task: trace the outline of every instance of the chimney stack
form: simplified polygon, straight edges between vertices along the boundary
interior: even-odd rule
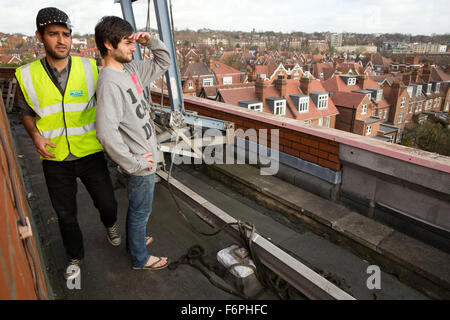
[[[275,85],[276,89],[280,92],[280,96],[284,98],[286,98],[287,81],[282,74],[279,74],[277,79],[275,81]]]
[[[411,83],[411,73],[406,73],[404,74],[402,79],[404,84],[407,86],[409,86]]]
[[[360,84],[361,89],[366,89],[367,85],[368,76],[366,75],[361,75],[357,77],[358,81],[359,86]]]
[[[256,80],[255,87],[255,94],[258,100],[264,103],[262,104],[265,105],[266,105],[267,91],[268,84],[262,78],[258,77]]]
[[[310,91],[309,90],[309,86],[311,82],[311,79],[307,78],[308,77],[304,77],[300,79],[300,88],[303,94],[308,95],[309,95]]]
[[[414,69],[411,75],[411,82],[416,83],[418,83],[419,73],[417,69]]]
[[[423,68],[422,77],[423,81],[427,83],[429,83],[431,80],[431,67],[429,63],[426,63]]]

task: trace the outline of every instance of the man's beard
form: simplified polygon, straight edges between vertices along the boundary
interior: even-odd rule
[[[128,56],[126,55],[120,55],[117,54],[113,55],[113,57],[117,62],[122,63],[122,64],[131,62],[133,58],[128,58]]]
[[[70,53],[70,49],[66,51],[68,52],[62,53],[60,53],[55,51],[51,48],[48,47],[44,45],[47,56],[48,55],[54,59],[61,60],[62,60],[68,57]]]

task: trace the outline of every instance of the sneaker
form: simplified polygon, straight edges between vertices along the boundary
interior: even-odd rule
[[[77,278],[80,274],[80,267],[82,263],[82,260],[80,259],[70,259],[70,260],[65,272],[64,277],[67,280],[69,280]]]
[[[107,228],[107,238],[111,245],[115,246],[119,246],[121,243],[121,237],[119,227],[117,223],[115,223],[111,228]]]

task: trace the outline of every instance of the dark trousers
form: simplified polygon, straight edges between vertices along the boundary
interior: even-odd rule
[[[99,152],[73,161],[62,161],[62,162],[43,160],[43,169],[48,190],[53,207],[58,217],[60,230],[62,237],[64,246],[69,257],[73,259],[80,259],[84,257],[84,252],[82,234],[77,219],[77,203],[76,199],[77,189],[77,178],[78,176],[87,189],[96,207],[100,213],[100,217],[105,227],[112,227],[117,219],[117,202],[115,198],[111,180],[103,152]]]

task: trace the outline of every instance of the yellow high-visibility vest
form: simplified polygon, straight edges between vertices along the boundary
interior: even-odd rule
[[[63,96],[49,76],[40,60],[31,63],[17,68],[16,77],[28,104],[37,113],[36,126],[42,136],[50,140],[57,148],[46,147],[48,152],[54,154],[56,158],[40,158],[45,160],[63,161],[70,153],[79,158],[104,150],[96,137],[96,105],[95,92],[98,74],[97,66],[94,60],[80,57],[71,57],[71,66],[65,91]]]

